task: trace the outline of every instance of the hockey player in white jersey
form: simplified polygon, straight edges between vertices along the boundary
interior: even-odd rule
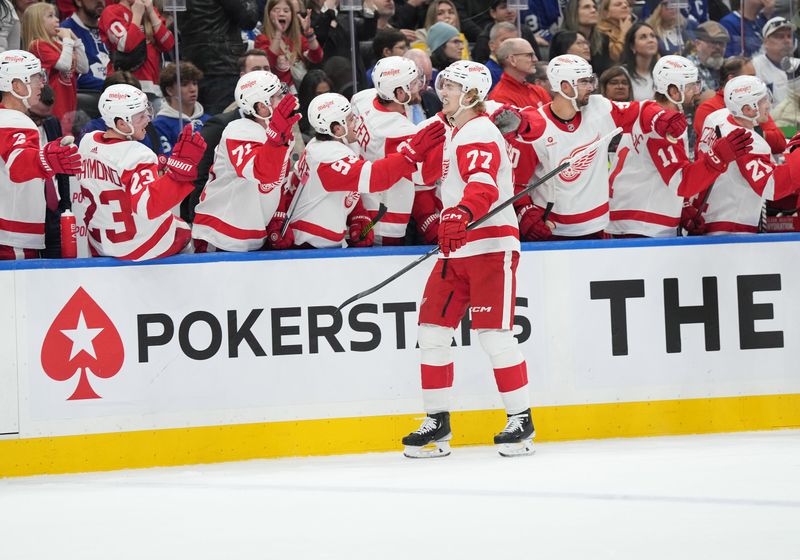
[[[399,152],[387,154],[385,158],[370,162],[358,156],[349,146],[356,138],[356,117],[348,100],[337,93],[326,93],[314,98],[308,108],[308,118],[317,135],[306,146],[297,168],[300,185],[295,193],[294,208],[290,224],[296,244],[301,247],[341,247],[349,232],[349,246],[369,246],[372,241],[371,231],[365,231],[371,221],[359,201],[362,194],[381,192],[391,187],[401,178],[410,178],[429,151],[437,149],[444,140],[444,124],[440,121],[422,129],[401,146]]]
[[[769,145],[754,128],[768,118],[771,104],[768,88],[759,78],[752,76],[739,76],[729,81],[724,88],[725,107],[709,115],[704,123],[702,135],[698,143],[698,152],[707,153],[717,141],[717,128],[723,138],[731,138],[742,129],[752,132],[753,140],[752,151],[736,159],[736,165],[729,165],[726,171],[720,175],[707,194],[703,192],[696,197],[694,208],[696,216],[705,220],[704,232],[711,235],[758,232],[764,201],[779,199],[794,193],[800,189],[800,152],[795,150],[787,153],[783,164],[777,165],[772,158]],[[800,141],[800,135],[796,135],[789,143],[789,149],[795,148]],[[694,233],[701,233],[700,225],[703,221],[698,219]]]
[[[192,236],[195,241],[195,249],[200,252],[219,250],[241,252],[258,250],[264,247],[274,249],[284,249],[293,246],[290,229],[283,238],[280,233],[285,219],[289,198],[283,186],[289,171],[289,160],[293,143],[292,126],[302,117],[295,113],[298,106],[296,98],[287,92],[275,75],[266,71],[253,71],[240,78],[235,89],[235,99],[245,117],[233,121],[226,126],[215,152],[207,183],[197,204]]]
[[[502,455],[532,454],[534,429],[531,417],[526,364],[512,332],[515,300],[516,272],[520,248],[516,215],[510,206],[471,231],[465,230],[468,224],[482,217],[513,195],[512,170],[503,136],[485,113],[483,102],[491,86],[491,74],[484,65],[470,61],[457,61],[437,76],[437,90],[443,103],[443,113],[454,127],[451,138],[445,143],[441,192],[444,204],[438,233],[441,255],[428,279],[420,306],[418,340],[421,353],[421,377],[424,409],[427,415],[420,428],[402,439],[407,457],[435,457],[449,454],[450,426],[450,395],[454,374],[451,343],[455,328],[469,309],[479,341],[489,357],[508,417],[506,426],[494,439]]]
[[[191,238],[189,226],[171,211],[192,191],[198,164],[205,150],[205,140],[189,124],[184,128],[165,167],[165,174],[159,178],[158,159],[152,151],[140,143],[147,133],[146,128],[152,118],[152,111],[146,95],[140,90],[127,84],[117,84],[106,89],[99,99],[99,111],[108,129],[87,134],[81,142],[82,169],[78,176],[86,207],[85,216],[90,248],[93,255],[136,261],[148,260],[173,255],[185,249]]]
[[[27,116],[27,109],[39,102],[41,88],[46,82],[39,59],[26,51],[11,50],[0,53],[0,90],[2,97],[0,108],[0,198],[0,260],[38,258],[40,250],[45,248],[45,180],[51,178],[57,173],[75,174],[80,170],[80,158],[77,154],[77,147],[67,138],[62,146],[62,138],[42,145],[37,125]]]
[[[370,161],[376,161],[394,152],[416,132],[417,128],[407,116],[405,105],[411,101],[414,91],[422,85],[416,64],[412,61],[403,57],[391,56],[379,60],[375,67],[373,78],[377,92],[368,108],[360,108],[356,131],[362,157]],[[365,194],[362,198],[365,207],[373,217],[382,202],[388,209],[382,220],[375,227],[375,243],[381,245],[399,245],[403,244],[414,201],[414,184],[410,179],[402,178],[388,191],[378,194]]]
[[[610,222],[606,230],[611,235],[621,237],[675,237],[678,233],[684,201],[709,187],[732,162],[750,152],[752,141],[751,133],[740,128],[728,136],[714,140],[708,152],[700,153],[693,163],[687,156],[688,137],[686,133],[677,138],[661,138],[651,129],[651,122],[636,120],[630,134],[624,134],[617,149],[617,161],[611,176]],[[681,56],[667,55],[658,60],[652,72],[656,90],[655,101],[643,101],[641,111],[647,111],[650,105],[682,111],[693,106],[700,91],[697,66]]]
[[[581,57],[567,54],[555,57],[548,63],[547,76],[554,94],[552,103],[538,109],[527,108],[520,113],[525,117],[520,124],[521,139],[531,143],[536,164],[536,175],[540,176],[569,159],[580,155],[575,163],[552,180],[534,191],[531,198],[525,197],[515,204],[521,219],[541,221],[549,206],[551,210],[548,219],[556,226],[551,238],[541,229],[536,232],[538,239],[565,239],[602,238],[609,219],[609,177],[607,144],[595,142],[620,126],[624,132],[630,132],[637,121],[648,130],[652,129],[657,137],[680,137],[686,129],[686,117],[678,111],[666,110],[653,103],[641,109],[638,102],[615,103],[599,95],[593,95],[597,81],[591,66]]]

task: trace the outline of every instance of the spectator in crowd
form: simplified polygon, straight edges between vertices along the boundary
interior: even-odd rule
[[[542,47],[552,42],[552,36],[561,29],[562,21],[562,2],[559,0],[527,0],[528,9],[522,12],[521,17],[522,24],[534,34]]]
[[[752,58],[753,65],[757,76],[765,83],[772,94],[773,103],[777,104],[784,100],[788,93],[788,78],[787,73],[782,67],[783,59],[791,56],[795,47],[795,25],[787,19],[782,17],[774,17],[765,24],[762,31],[763,40],[763,51]]]
[[[140,90],[140,84],[138,80],[131,72],[125,71],[116,71],[109,75],[105,80],[103,90],[104,91],[113,85],[124,84],[130,85]],[[158,156],[162,155],[162,150],[157,131],[151,121],[145,126],[146,135],[139,141]],[[107,131],[107,126],[101,115],[98,117],[89,121],[81,130],[77,140],[78,145],[86,135],[94,131]]]
[[[461,59],[464,43],[459,32],[455,27],[443,22],[438,22],[431,27],[428,31],[427,42],[430,52],[431,61],[434,68],[439,72],[451,64]]]
[[[550,46],[549,55],[551,59],[563,54],[573,54],[579,56],[591,64],[591,54],[588,41],[580,32],[570,31],[560,31],[552,37]]]
[[[158,132],[163,153],[166,157],[170,156],[181,132],[187,121],[192,124],[195,131],[199,132],[210,116],[204,113],[203,107],[198,101],[198,84],[203,76],[202,72],[193,64],[189,62],[180,62],[180,87],[177,82],[177,69],[174,63],[167,64],[162,71],[160,79],[160,86],[165,102],[152,123]]]
[[[310,70],[306,75],[300,85],[298,91],[298,100],[302,108],[307,108],[313,99],[319,95],[333,91],[333,83],[323,70]],[[301,113],[302,117],[299,122],[299,126],[304,139],[306,143],[314,136],[314,132],[308,120],[307,110]]]
[[[601,5],[600,16],[600,20],[596,27],[596,31],[608,36],[608,45],[606,54],[613,63],[620,63],[625,54],[626,48],[625,44],[627,34],[633,25],[634,20],[628,0],[603,0]]]
[[[662,56],[666,55],[675,54],[679,55],[683,52],[687,39],[686,28],[687,22],[673,3],[673,0],[662,0],[657,6],[646,22],[652,27],[656,34],[658,39],[659,54]]]
[[[405,57],[415,62],[419,74],[420,86],[418,92],[412,92],[412,99],[409,105],[411,119],[414,124],[418,124],[428,118],[432,117],[442,110],[442,105],[441,101],[433,89],[432,76],[433,69],[430,58],[425,51],[418,49],[409,49],[404,56]]]
[[[622,55],[621,62],[631,78],[632,92],[634,101],[641,101],[652,99],[655,92],[652,71],[659,57],[657,37],[652,27],[646,23],[638,22],[629,29],[625,42],[625,49]]]
[[[215,115],[223,111],[225,107],[234,101],[233,92],[239,77],[238,62],[247,49],[241,38],[241,30],[249,30],[255,28],[259,20],[259,11],[255,0],[187,0],[187,11],[179,12],[178,17],[181,37],[180,48],[182,57],[196,65],[204,75],[199,84],[199,99],[208,115]]]
[[[599,22],[599,13],[594,0],[569,0],[564,11],[563,30],[581,33],[588,41],[592,61],[591,63],[596,74],[599,74],[614,63],[609,59],[609,37],[596,29]]]
[[[503,73],[499,82],[490,92],[489,99],[500,103],[505,103],[520,107],[540,107],[550,102],[551,98],[548,92],[539,87],[528,82],[528,78],[534,74],[536,58],[532,48],[528,42],[520,38],[512,38],[503,42],[497,52],[497,57],[503,69]]]
[[[709,92],[706,98],[713,96],[720,87],[720,69],[724,61],[723,55],[729,40],[729,35],[726,29],[716,21],[707,21],[697,27],[693,44],[695,52],[687,57],[693,63],[697,66],[703,90]]]
[[[45,247],[41,254],[42,258],[61,258],[60,216],[63,211],[71,208],[69,177],[63,174],[59,174],[54,177],[45,179],[44,188],[46,208],[45,219]],[[62,131],[60,121],[52,115],[52,108],[55,100],[52,88],[45,84],[42,89],[39,101],[31,104],[28,114],[32,121],[37,125],[42,146],[49,142],[62,138]]]
[[[398,29],[417,29],[423,27],[429,6],[431,0],[407,0],[396,3],[395,7],[395,11],[391,20],[392,26]]]
[[[613,66],[601,74],[599,81],[599,93],[611,101],[620,102],[629,102],[633,100],[632,95],[632,88],[631,81],[625,68],[621,66]]]
[[[427,11],[427,15],[424,24],[424,28],[416,29],[416,41],[411,44],[411,48],[421,48],[427,50],[427,42],[426,44],[428,30],[434,25],[439,22],[447,23],[460,31],[460,24],[455,6],[451,0],[433,0],[430,5]],[[467,40],[463,33],[459,33],[464,46],[461,53],[461,60],[469,60],[469,51],[467,45]]]
[[[720,88],[715,96],[703,102],[696,108],[693,125],[699,143],[701,139],[705,119],[712,113],[725,107],[725,102],[723,94],[725,85],[735,77],[744,75],[755,76],[755,69],[751,60],[745,57],[734,56],[726,59],[720,70],[721,79]],[[764,138],[770,147],[773,154],[782,154],[786,147],[786,138],[783,133],[776,125],[772,118],[768,116],[760,124]]]
[[[247,73],[257,70],[261,70],[270,71],[269,59],[265,50],[252,48],[246,51],[237,61],[237,66],[240,77]],[[223,113],[234,111],[238,112],[238,105],[235,100],[223,109]],[[204,140],[210,145],[207,138],[204,135]],[[211,114],[207,110],[207,114]],[[199,83],[202,84],[203,80]]]
[[[730,39],[725,52],[726,57],[737,55],[752,57],[759,51],[763,43],[762,30],[775,8],[775,0],[730,0],[730,6],[733,11],[719,21],[728,31]]]
[[[20,30],[23,15],[27,8],[37,2],[39,0],[11,0],[17,15],[17,18],[20,23]]]
[[[32,54],[21,50],[11,50],[0,54],[0,88],[3,113],[0,125],[0,173],[4,178],[2,195],[0,199],[0,260],[12,260],[38,258],[40,250],[45,248],[45,226],[46,200],[45,181],[59,173],[74,174],[80,170],[81,162],[74,145],[61,146],[60,138],[42,145],[36,124],[28,116],[29,108],[38,104],[44,84],[39,60]]]
[[[0,0],[0,53],[8,50],[19,49],[21,45],[21,26],[19,17],[10,0]]]
[[[408,49],[408,42],[405,35],[399,31],[394,29],[389,28],[380,30],[376,34],[372,43],[373,54],[376,62],[381,59],[390,56],[403,56]],[[370,87],[373,87],[372,75],[374,68],[374,64],[366,72],[367,82]]]
[[[484,63],[489,70],[492,78],[492,88],[498,83],[503,72],[502,68],[498,61],[496,56],[497,50],[504,41],[511,38],[519,38],[519,34],[515,25],[509,22],[501,22],[493,24],[489,35],[490,39],[489,41],[490,57]]]
[[[492,29],[495,24],[503,22],[512,24],[516,27],[516,11],[508,8],[506,0],[491,0],[489,12],[493,21],[488,24],[474,41],[475,43],[472,50],[472,60],[486,64],[484,63],[490,58],[491,50],[489,43],[491,40],[490,34]],[[538,58],[541,58],[539,52],[539,46],[536,38],[526,25],[522,29],[521,37],[529,42]]]
[[[348,25],[341,25],[337,18],[339,14],[339,0],[309,0],[307,7],[311,9],[311,25],[323,50],[323,60],[342,53],[344,47],[349,53],[350,45]]]
[[[269,0],[264,11],[264,26],[263,33],[257,37],[255,47],[264,50],[268,53],[271,70],[283,83],[290,87],[290,91],[296,91],[296,84],[299,84],[307,71],[307,63],[320,63],[323,59],[323,51],[311,26],[310,13],[297,14],[293,3],[286,0]]]
[[[105,5],[105,0],[73,0],[77,9],[70,17],[61,23],[61,27],[71,30],[84,47],[89,66],[89,71],[81,75],[78,79],[77,85],[79,89],[101,92],[107,74],[109,59],[108,50],[100,37],[98,22]]]
[[[52,114],[61,121],[62,130],[70,131],[77,106],[77,75],[88,72],[89,68],[83,44],[69,29],[59,28],[59,23],[53,5],[41,2],[34,4],[27,9],[23,17],[23,41],[27,46],[27,50],[34,54],[41,61],[43,69],[48,77],[48,83],[53,90],[55,97]]]
[[[150,0],[120,0],[119,3],[107,6],[103,11],[98,24],[101,36],[110,52],[112,60],[110,70],[129,70],[139,80],[143,92],[147,95],[156,110],[160,104],[160,92],[158,86],[161,64],[161,53],[170,51],[174,46],[174,38],[161,15]]]
[[[375,33],[380,30],[385,29],[396,29],[390,22],[394,17],[396,10],[394,0],[363,0],[362,16],[364,20],[364,31],[372,30],[372,34],[366,33],[359,33],[358,38],[363,41],[371,40]],[[414,39],[413,32],[411,36],[405,36],[409,41]],[[370,24],[368,20],[372,20],[374,23]]]

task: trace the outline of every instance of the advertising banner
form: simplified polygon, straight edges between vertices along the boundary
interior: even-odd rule
[[[30,437],[293,420],[422,413],[415,323],[422,289],[434,259],[337,315],[334,308],[349,296],[379,282],[418,256],[369,254],[346,251],[321,253],[326,258],[278,258],[262,255],[185,259],[182,263],[54,269],[28,269],[14,272],[17,315],[20,437]],[[797,241],[523,251],[519,266],[515,332],[527,359],[533,406],[542,406],[793,393],[800,393],[800,375],[795,365],[800,335],[800,268],[793,257]],[[454,336],[455,377],[453,410],[481,410],[501,407],[490,366],[466,320]]]

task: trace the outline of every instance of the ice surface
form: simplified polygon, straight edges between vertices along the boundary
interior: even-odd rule
[[[451,457],[413,461],[395,453],[254,461],[216,465],[0,480],[0,560],[101,559],[379,559],[451,558],[468,559],[759,559],[800,559],[800,431],[770,432],[540,444],[534,457],[501,459],[492,447],[454,448]]]

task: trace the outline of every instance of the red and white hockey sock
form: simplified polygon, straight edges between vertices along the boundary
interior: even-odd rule
[[[503,368],[494,368],[495,379],[499,390],[506,410],[509,415],[517,414],[525,411],[530,408],[530,397],[528,388],[527,371],[526,361],[522,362],[514,366]]]
[[[454,375],[451,346],[454,329],[428,324],[421,324],[418,330],[418,339],[421,357],[421,380],[424,409],[426,413],[431,414],[450,410],[450,396]]]

